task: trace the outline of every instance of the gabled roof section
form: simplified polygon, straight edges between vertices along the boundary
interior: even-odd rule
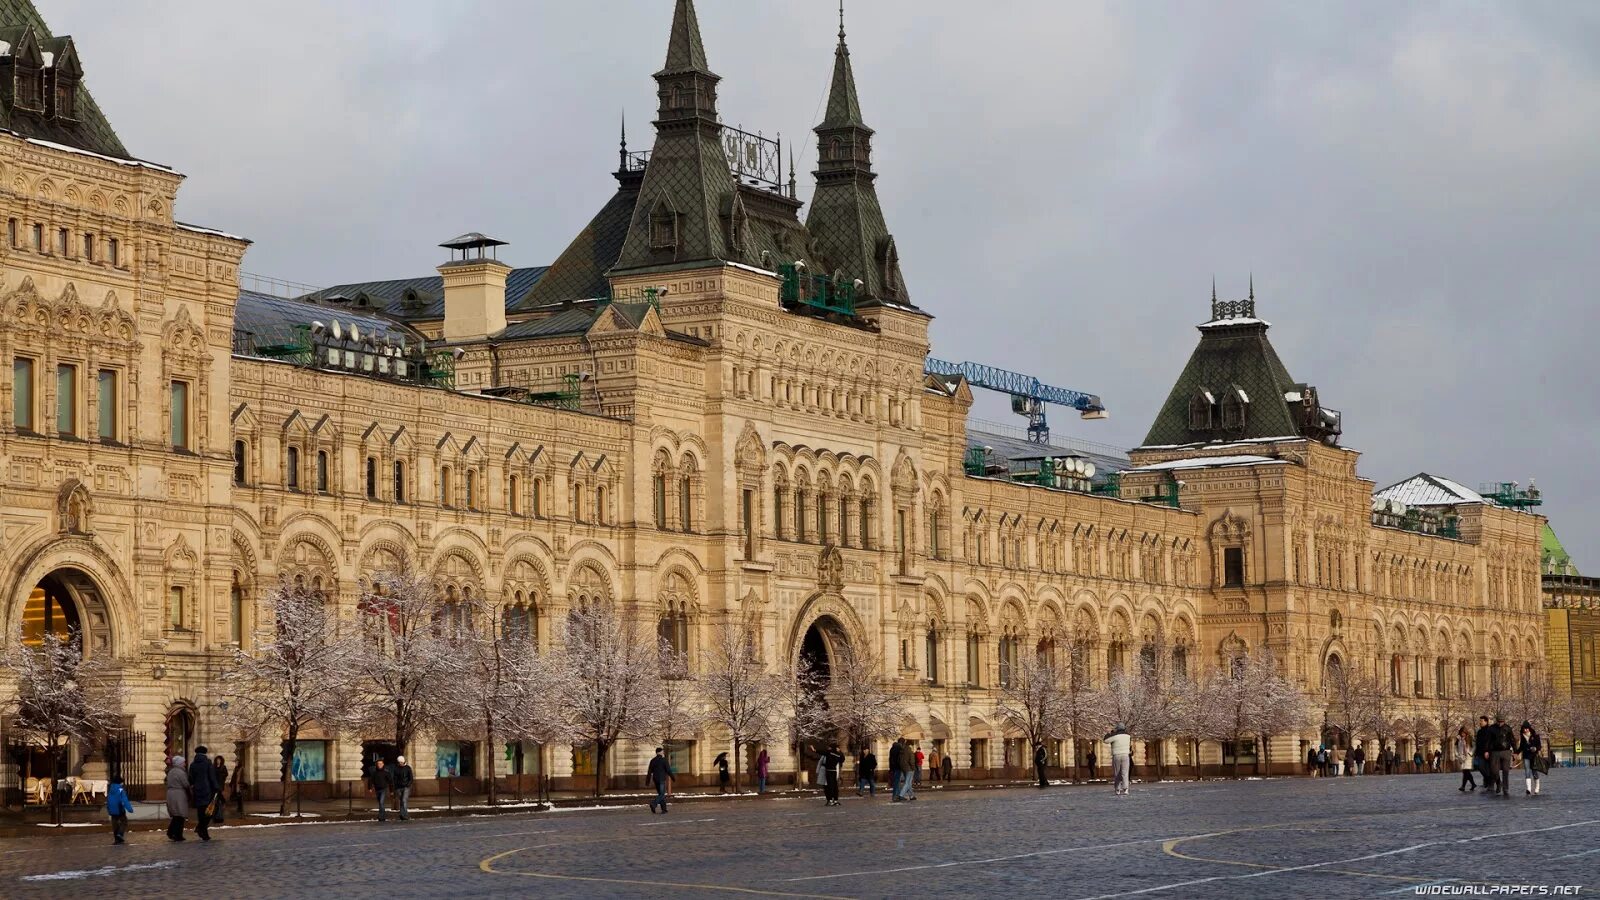
[[[375,311],[394,318],[410,321],[438,320],[444,318],[443,278],[438,275],[421,277],[349,283],[332,286],[304,295],[300,300],[314,302],[334,310],[328,315],[337,315],[346,309],[354,312]],[[513,310],[550,269],[546,266],[514,268],[507,274],[505,298],[507,312]]]
[[[76,84],[75,115],[71,120],[16,108],[13,84],[7,84],[0,92],[0,127],[31,138],[120,159],[133,159],[82,81],[75,78]],[[6,53],[0,55],[0,74],[9,79],[14,73],[15,52],[26,42],[62,60],[74,76],[81,73],[75,50],[68,50],[70,38],[53,36],[43,18],[30,0],[0,0],[0,40],[6,44]]]
[[[1494,504],[1477,492],[1455,481],[1423,472],[1374,492],[1374,498],[1396,501],[1407,506],[1427,507],[1434,506],[1453,506],[1463,504]]]
[[[679,74],[689,72],[710,74],[694,6],[691,0],[678,0],[674,14],[665,64],[660,74]]]
[[[1580,575],[1568,553],[1547,521],[1543,526],[1541,538],[1541,570],[1544,574],[1567,575]]]

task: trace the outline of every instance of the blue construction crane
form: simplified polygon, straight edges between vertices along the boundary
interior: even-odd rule
[[[927,356],[924,373],[938,375],[959,375],[973,386],[1011,395],[1013,412],[1028,418],[1028,440],[1038,443],[1049,443],[1049,430],[1044,407],[1047,402],[1079,410],[1082,419],[1103,419],[1108,417],[1099,396],[1044,384],[1036,377],[972,362],[954,363]]]

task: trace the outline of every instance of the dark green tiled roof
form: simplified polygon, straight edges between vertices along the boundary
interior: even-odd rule
[[[865,127],[861,111],[848,50],[842,29],[837,47],[832,79],[824,120],[820,128],[835,128],[849,126]]]
[[[616,174],[620,183],[617,191],[515,305],[515,309],[527,309],[568,301],[609,296],[609,284],[605,275],[618,261],[639,194],[641,173],[624,171]]]
[[[443,281],[440,275],[340,284],[307,294],[303,299],[325,303],[334,297],[342,297],[346,302],[341,305],[354,309],[371,309],[399,319],[418,321],[443,319],[444,315]],[[535,286],[550,267],[513,268],[507,275],[505,298],[508,312]],[[368,305],[362,306],[360,302],[364,296]]]
[[[709,73],[705,52],[692,0],[677,0],[670,34],[668,51],[662,73],[702,72]]]
[[[87,89],[87,78],[79,83],[76,101],[77,117],[75,121],[50,118],[30,112],[13,109],[10,102],[0,103],[0,127],[34,139],[43,140],[103,155],[125,159],[132,158]],[[3,39],[15,49],[24,29],[30,27],[44,49],[58,52],[65,44],[65,38],[54,38],[43,18],[30,0],[0,0],[0,30],[5,31]]]
[[[1301,428],[1285,394],[1294,392],[1297,385],[1267,339],[1268,323],[1252,318],[1233,324],[1226,320],[1200,325],[1201,339],[1161,409],[1145,439],[1144,446],[1161,446],[1213,441],[1237,441],[1301,435]],[[1249,400],[1243,430],[1191,430],[1190,403],[1202,390],[1210,392],[1220,404],[1228,390],[1241,389]]]
[[[502,339],[535,338],[585,333],[594,322],[595,312],[592,306],[583,306],[557,312],[553,314],[512,324],[498,337]]]
[[[235,309],[234,331],[249,339],[254,346],[288,343],[295,339],[295,329],[319,321],[327,323],[337,320],[345,327],[355,325],[362,334],[379,338],[391,336],[413,342],[420,339],[421,335],[402,323],[369,310],[348,309],[275,296],[241,289]]]

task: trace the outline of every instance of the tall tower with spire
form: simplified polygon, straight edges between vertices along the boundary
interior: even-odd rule
[[[740,260],[744,214],[722,146],[716,103],[718,76],[709,70],[692,0],[677,0],[665,64],[654,76],[658,84],[657,135],[623,249],[613,272],[696,261]]]
[[[841,2],[840,23],[831,84],[824,120],[814,129],[818,139],[818,168],[814,173],[817,182],[807,222],[821,264],[830,272],[863,282],[857,296],[866,302],[885,301],[908,305],[912,304],[902,277],[895,242],[886,225],[874,184],[876,173],[872,170],[871,141],[874,133],[863,120],[848,49]]]

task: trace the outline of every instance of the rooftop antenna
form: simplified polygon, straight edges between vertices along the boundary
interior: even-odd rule
[[[1212,302],[1215,303],[1217,302],[1217,292],[1215,276],[1213,276],[1213,280],[1211,296]]]
[[[839,32],[838,34],[841,45],[845,40],[844,11],[844,1],[840,0],[839,7]]]
[[[1254,300],[1253,279],[1253,273],[1251,271],[1249,281],[1249,298],[1252,302]]]

